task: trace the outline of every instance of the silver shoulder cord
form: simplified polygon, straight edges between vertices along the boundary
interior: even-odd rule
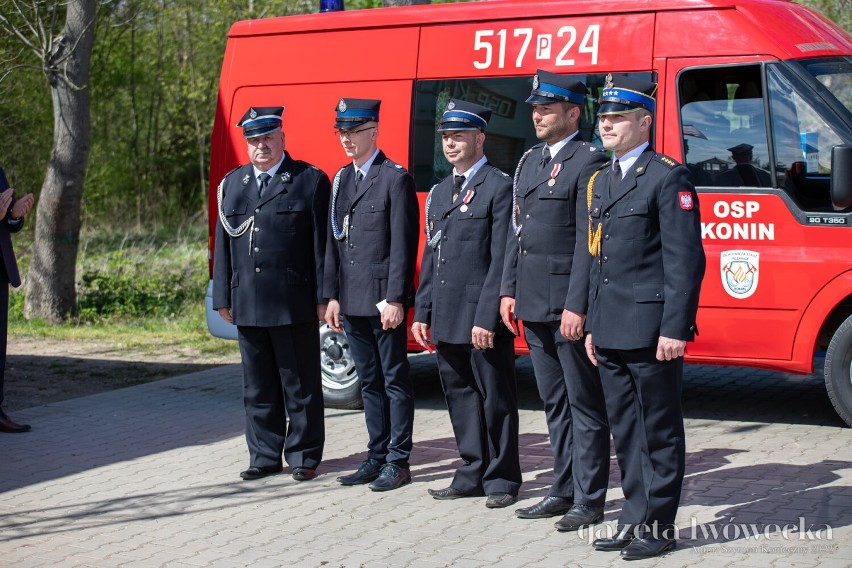
[[[235,228],[229,224],[225,216],[222,204],[223,192],[223,187],[225,179],[223,178],[217,189],[217,202],[219,218],[225,231],[230,237],[235,238],[242,236],[245,232],[251,228],[254,222],[254,217],[253,215],[237,227]],[[252,255],[253,231],[250,231],[249,246],[249,255]]]
[[[343,220],[343,229],[340,231],[337,220],[337,212],[336,207],[341,174],[345,167],[339,170],[335,175],[333,181],[332,189],[331,208],[330,213],[331,225],[334,238],[339,241],[344,239],[348,236],[349,220],[349,214],[347,213]]]
[[[520,236],[522,225],[518,223],[519,209],[518,211],[517,198],[518,184],[522,168],[529,155],[530,155],[534,148],[530,148],[524,153],[520,159],[513,178],[512,214],[512,224],[513,232],[516,237]]]
[[[431,203],[432,193],[438,184],[434,184],[429,193],[428,193],[425,205],[425,227],[424,227],[428,245],[434,249],[440,242],[442,232],[440,229],[433,237],[431,234],[431,230],[429,224],[429,214]]]

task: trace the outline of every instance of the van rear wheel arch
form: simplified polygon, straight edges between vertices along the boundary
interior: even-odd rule
[[[833,334],[826,353],[824,369],[824,376],[827,393],[832,404],[840,417],[847,425],[852,426],[852,315],[849,315],[840,325]]]

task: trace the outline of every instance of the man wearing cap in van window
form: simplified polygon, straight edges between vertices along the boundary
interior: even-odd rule
[[[733,168],[720,173],[716,176],[716,184],[721,186],[732,187],[746,186],[753,187],[767,187],[771,186],[771,177],[769,172],[753,165],[753,145],[742,143],[728,149],[735,164]]]
[[[281,117],[284,107],[250,107],[237,126],[242,126],[250,162],[226,174],[218,189],[219,221],[217,225],[214,258],[213,306],[224,320],[237,326],[243,371],[247,442],[250,453],[250,467],[239,474],[246,481],[282,472],[282,453],[296,481],[313,479],[322,457],[324,442],[324,409],[321,385],[318,321],[323,319],[326,301],[322,293],[326,217],[328,212],[329,180],[323,172],[305,162],[294,160],[286,151]]]
[[[608,76],[599,104],[599,132],[605,147],[613,152],[613,159],[595,176],[588,206],[588,242],[592,265],[590,273],[590,307],[586,325],[586,346],[590,360],[599,367],[625,498],[615,537],[595,540],[592,545],[599,550],[621,550],[621,557],[629,560],[653,557],[675,547],[674,525],[680,497],[685,465],[685,447],[681,400],[683,357],[687,342],[694,339],[700,286],[706,265],[701,241],[698,199],[688,169],[671,158],[657,153],[649,146],[657,85],[637,78]]]
[[[439,372],[462,464],[448,488],[427,491],[434,499],[444,500],[487,495],[486,508],[501,508],[514,504],[522,480],[518,452],[518,416],[514,361],[513,335],[499,323],[500,285],[511,206],[511,178],[488,162],[484,154],[485,131],[492,112],[488,108],[469,102],[450,99],[437,130],[441,133],[444,156],[453,167],[453,173],[433,188],[427,198],[426,219],[427,242],[423,254],[412,334],[421,346],[431,351],[428,335],[431,327],[431,340],[436,346]]]
[[[372,491],[394,490],[410,482],[409,458],[412,447],[414,403],[407,356],[406,310],[412,303],[419,225],[419,214],[413,179],[402,166],[388,159],[377,147],[380,100],[343,98],[338,102],[335,124],[344,152],[353,161],[336,173],[333,183],[323,295],[329,298],[325,321],[336,331],[345,330],[361,385],[369,441],[367,457],[355,472],[337,479],[343,485],[368,484]]]
[[[584,84],[569,77],[540,70],[533,80],[533,90],[526,102],[532,104],[532,117],[537,137],[542,141],[523,154],[514,177],[514,202],[501,288],[501,315],[505,325],[512,329],[516,318],[523,320],[525,338],[529,347],[539,392],[544,404],[554,462],[554,480],[546,497],[537,504],[515,510],[518,517],[536,519],[565,515],[555,524],[560,531],[571,531],[601,521],[609,472],[609,433],[599,378],[585,354],[582,341],[585,315],[587,311],[589,259],[585,243],[586,210],[585,197],[589,178],[606,157],[597,147],[582,140],[578,128],[587,90]]]

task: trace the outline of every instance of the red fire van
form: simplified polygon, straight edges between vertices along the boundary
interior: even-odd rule
[[[590,87],[580,129],[585,139],[598,143],[595,102],[609,73],[634,75],[659,82],[654,148],[684,162],[692,171],[700,194],[703,238],[708,263],[698,311],[699,338],[688,347],[688,363],[749,366],[799,373],[812,373],[815,359],[825,353],[824,374],[827,391],[841,418],[852,424],[852,38],[815,11],[785,0],[662,0],[593,2],[586,0],[499,0],[477,2],[351,11],[238,22],[231,28],[223,63],[213,135],[210,180],[210,251],[216,222],[216,187],[224,175],[244,159],[244,143],[236,123],[250,105],[285,105],[284,124],[289,152],[333,174],[347,161],[332,130],[335,103],[343,96],[382,99],[380,146],[389,157],[407,166],[416,180],[422,203],[428,190],[451,170],[441,154],[436,122],[450,96],[476,102],[494,109],[485,149],[490,160],[511,175],[522,152],[536,142],[529,105],[524,103],[537,68],[575,76]],[[344,337],[323,328],[321,336],[325,394],[331,404],[354,405],[359,402],[358,381]],[[211,308],[208,290],[208,325],[215,336],[236,337]],[[743,176],[731,148],[749,146],[752,175]]]

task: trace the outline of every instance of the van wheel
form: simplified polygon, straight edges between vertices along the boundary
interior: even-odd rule
[[[325,405],[329,407],[349,409],[358,409],[363,408],[360,383],[345,333],[332,330],[326,323],[320,327],[320,337],[322,384]]]
[[[824,375],[828,395],[838,415],[845,421],[847,425],[852,426],[852,316],[850,316],[838,327],[831,340],[826,355],[824,369]]]

